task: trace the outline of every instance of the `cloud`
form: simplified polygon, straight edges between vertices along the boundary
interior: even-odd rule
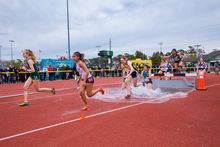
[[[176,1],[176,0],[88,0],[69,0],[70,19],[71,53],[77,50],[86,53],[86,58],[97,57],[97,50],[96,46],[99,45],[104,49],[108,49],[109,36],[112,38],[112,44],[115,54],[128,52],[133,53],[135,49],[139,49],[150,55],[159,48],[158,42],[163,42],[163,50],[167,52],[173,48],[187,48],[188,45],[201,44],[205,47],[207,52],[210,52],[212,48],[220,48],[219,42],[220,38],[220,26],[219,17],[220,11],[218,7],[220,3],[218,0],[203,1],[195,0]],[[43,58],[56,58],[56,55],[66,55],[67,47],[67,35],[66,12],[66,1],[55,0],[51,1],[35,0],[23,0],[21,1],[11,0],[0,1],[0,43],[3,47],[2,53],[5,59],[10,59],[10,45],[8,40],[12,39],[15,40],[14,47],[16,58],[21,58],[20,51],[25,48],[33,48],[37,53],[39,49],[43,50],[42,55]]]

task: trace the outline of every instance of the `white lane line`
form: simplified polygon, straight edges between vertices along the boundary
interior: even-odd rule
[[[41,131],[52,128],[67,124],[75,122],[81,120],[80,118],[76,118],[78,119],[74,119],[67,121],[66,121],[59,123],[43,127],[39,128],[24,132],[20,133],[5,137],[1,138],[0,137],[0,141],[3,141],[18,137],[33,133]],[[138,103],[122,107],[106,111],[105,111],[98,113],[93,114],[88,116],[85,117],[87,118],[91,118],[102,115],[118,111],[126,109],[137,106],[144,104],[149,103],[152,101],[158,100],[162,98],[158,98],[158,99],[151,100]]]
[[[24,94],[22,93],[18,94],[16,94],[10,95],[0,96],[0,99],[5,98],[9,98],[14,97],[21,96]],[[100,86],[115,85],[119,85],[122,83],[111,83],[107,84],[104,84],[94,85],[94,87]],[[71,87],[73,88],[61,88],[56,90],[56,91],[60,91],[67,90],[76,89],[76,87]],[[41,92],[30,92],[29,95],[40,93],[43,93]]]
[[[22,96],[24,94],[12,94],[14,95],[10,95],[0,96],[0,99],[12,97]],[[29,95],[39,93],[37,92],[30,92]]]
[[[219,86],[220,84],[220,83],[216,83],[218,84],[212,84],[214,85],[205,86],[208,88],[216,86]]]
[[[73,93],[67,93],[58,95],[58,94],[50,96],[45,96],[34,98],[30,98],[28,99],[32,101],[33,100],[47,99],[45,98],[48,98],[57,97],[70,95],[79,94],[77,93],[71,92]],[[1,102],[0,105],[3,104],[17,103],[18,101],[19,100],[15,101],[11,101],[5,102]]]

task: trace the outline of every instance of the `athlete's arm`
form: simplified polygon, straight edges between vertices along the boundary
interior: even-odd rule
[[[149,77],[150,79],[151,77],[151,69],[150,67],[148,71]]]
[[[134,70],[133,65],[132,67],[132,62],[128,61],[127,64],[128,64],[130,68],[130,72],[127,76],[127,77],[131,75],[131,74]]]
[[[34,63],[33,60],[29,59],[28,62],[30,69],[27,69],[28,72],[35,72],[34,65],[33,67]]]
[[[78,84],[80,82],[81,78],[81,76],[77,76],[76,80]]]
[[[123,64],[119,65],[121,66],[122,73],[122,77],[125,77],[125,71],[126,73],[125,68]]]
[[[143,76],[144,72],[144,69],[141,73],[140,77],[143,78],[144,78],[144,74]]]

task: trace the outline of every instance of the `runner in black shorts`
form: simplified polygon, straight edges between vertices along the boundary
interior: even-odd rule
[[[123,83],[122,88],[126,88],[127,90],[127,96],[124,98],[130,98],[131,94],[131,89],[130,85],[132,79],[133,81],[134,88],[135,87],[141,86],[139,84],[138,86],[138,81],[137,74],[138,74],[134,67],[134,66],[130,60],[129,62],[125,56],[122,56],[121,59],[121,65],[124,71],[126,70],[127,74],[124,78],[125,78],[125,82]]]

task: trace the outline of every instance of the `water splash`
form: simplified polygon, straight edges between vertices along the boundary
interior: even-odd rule
[[[138,87],[132,87],[132,94],[130,102],[131,101],[140,101],[151,100],[151,102],[156,103],[166,102],[167,101],[171,99],[178,98],[183,98],[187,97],[187,94],[189,90],[170,89],[163,89],[159,88],[153,89],[147,89],[146,87],[140,86]],[[123,101],[126,99],[124,98],[126,95],[126,90],[122,90],[121,88],[107,88],[105,89],[105,93],[104,95],[98,94],[92,98],[97,99],[104,101],[111,102],[118,102]]]

